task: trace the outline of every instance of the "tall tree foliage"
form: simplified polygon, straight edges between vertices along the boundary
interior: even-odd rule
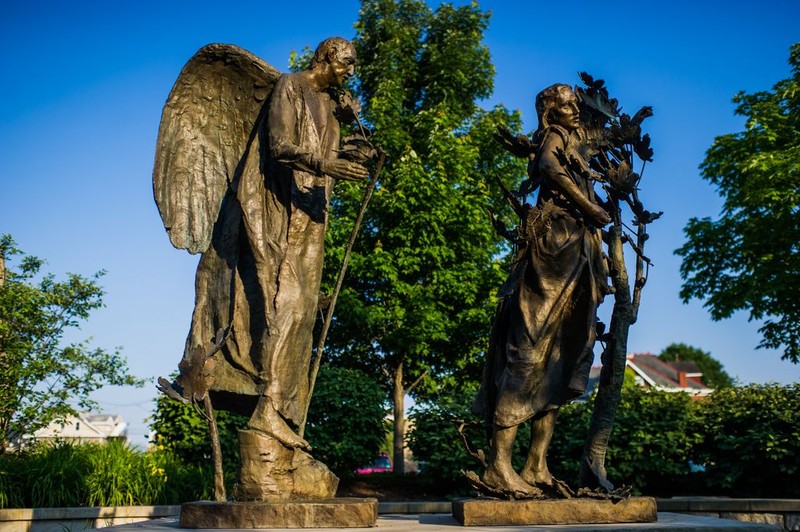
[[[67,329],[77,327],[96,309],[102,306],[103,289],[96,283],[102,271],[89,278],[70,273],[66,281],[57,281],[53,275],[38,276],[44,261],[20,251],[9,234],[0,238],[0,454],[4,451],[10,437],[31,433],[53,421],[95,407],[89,394],[105,385],[142,385],[141,381],[129,375],[124,357],[117,351],[110,353],[100,348],[91,349],[86,342],[63,345],[62,338]],[[20,255],[17,269],[8,268],[7,261]]]
[[[735,311],[748,310],[752,320],[764,320],[760,330],[763,338],[758,346],[783,350],[782,358],[800,363],[800,259],[800,95],[800,42],[790,48],[791,77],[778,82],[771,90],[748,94],[741,92],[732,99],[737,104],[736,113],[747,118],[745,131],[717,137],[700,167],[703,178],[715,185],[725,202],[718,220],[691,218],[684,230],[688,241],[675,252],[683,258],[681,272],[684,282],[681,292],[684,302],[694,298],[703,299],[714,320],[730,317]]]
[[[403,398],[406,392],[427,395],[446,388],[456,388],[470,377],[477,380],[494,302],[493,292],[502,282],[504,274],[500,257],[504,250],[484,211],[499,195],[492,185],[493,174],[508,179],[525,174],[523,163],[513,160],[491,138],[497,124],[520,128],[520,116],[501,107],[483,112],[475,102],[491,94],[494,72],[487,47],[481,42],[490,17],[475,4],[458,7],[445,3],[434,11],[419,0],[363,0],[354,42],[359,56],[358,82],[354,88],[364,106],[363,119],[375,129],[374,142],[385,150],[390,158],[381,176],[357,241],[327,346],[338,364],[360,367],[374,374],[384,374],[392,396],[395,425],[395,469],[402,472],[402,446],[404,439]],[[361,195],[360,187],[342,183],[331,205],[332,213],[327,251],[328,285],[338,269]]]

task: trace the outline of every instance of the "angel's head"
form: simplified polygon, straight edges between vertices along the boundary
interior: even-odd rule
[[[543,129],[551,125],[558,125],[570,131],[576,129],[580,126],[580,112],[577,103],[577,99],[573,91],[569,85],[561,84],[555,84],[541,91],[536,97],[535,105],[539,121],[539,129]]]
[[[321,42],[318,46],[312,59],[311,68],[323,72],[326,80],[329,86],[341,86],[347,78],[353,75],[356,61],[356,51],[352,44],[348,41],[340,37],[332,37]]]

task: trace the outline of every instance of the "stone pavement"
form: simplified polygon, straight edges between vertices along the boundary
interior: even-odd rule
[[[432,514],[380,515],[376,527],[370,530],[392,532],[454,532],[455,528],[471,530],[478,532],[507,532],[522,530],[535,532],[544,531],[607,532],[614,531],[695,531],[708,532],[739,531],[743,532],[780,531],[780,527],[769,525],[740,522],[732,520],[664,512],[658,512],[658,521],[654,523],[556,526],[497,526],[461,527],[450,514]],[[179,529],[177,516],[111,527],[109,530],[133,532],[151,531],[160,532],[174,532],[187,529]],[[323,530],[334,531],[343,529],[305,529],[306,531]],[[296,532],[299,529],[270,529],[271,531],[292,530]]]

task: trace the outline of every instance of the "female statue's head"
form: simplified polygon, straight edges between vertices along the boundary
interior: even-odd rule
[[[561,84],[554,84],[541,91],[536,97],[535,104],[539,122],[538,129],[542,130],[552,125],[558,125],[570,131],[580,127],[580,112],[577,103],[577,98],[569,85]]]

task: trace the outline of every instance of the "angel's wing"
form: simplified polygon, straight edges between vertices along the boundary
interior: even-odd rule
[[[153,176],[154,196],[170,240],[175,247],[197,253],[208,249],[223,197],[234,179],[236,168],[245,153],[248,142],[263,106],[280,74],[277,70],[246,50],[228,44],[210,44],[200,49],[184,66],[164,106],[159,130]]]

